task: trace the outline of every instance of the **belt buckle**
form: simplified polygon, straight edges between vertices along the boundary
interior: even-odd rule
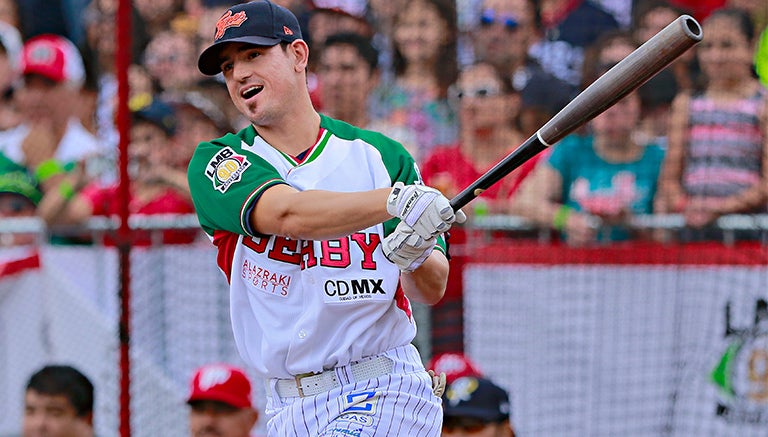
[[[312,372],[309,372],[300,374],[294,376],[294,378],[296,385],[298,391],[299,397],[305,397],[301,383],[301,379],[305,378],[306,377],[316,375]]]

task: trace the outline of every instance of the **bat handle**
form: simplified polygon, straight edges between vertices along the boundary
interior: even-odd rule
[[[544,143],[537,132],[528,139],[495,165],[478,179],[450,200],[450,204],[454,211],[457,211],[505,176],[540,152],[548,147],[548,144]]]

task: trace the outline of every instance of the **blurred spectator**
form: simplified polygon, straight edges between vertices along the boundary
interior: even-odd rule
[[[543,70],[539,63],[528,55],[529,48],[541,38],[536,3],[532,0],[484,0],[481,5],[479,24],[472,33],[473,45],[476,59],[492,63],[522,96],[522,105],[520,111],[520,128],[524,134],[531,135],[571,100],[575,96],[577,88],[566,83]]]
[[[485,62],[463,68],[457,81],[450,91],[451,100],[458,113],[460,133],[458,143],[435,147],[424,159],[421,169],[426,184],[439,189],[449,198],[456,195],[524,141],[525,137],[516,124],[520,106],[520,97],[494,67]],[[480,208],[485,212],[505,212],[516,178],[508,176],[482,193],[473,203],[475,209]]]
[[[128,166],[131,179],[129,206],[130,214],[152,215],[157,214],[189,214],[194,212],[186,180],[180,176],[185,171],[176,167],[172,156],[176,152],[173,137],[176,127],[176,120],[173,107],[155,98],[149,106],[134,111],[130,135],[131,141],[128,147]],[[60,183],[58,189],[47,193],[39,206],[39,215],[51,225],[81,224],[93,216],[113,217],[120,213],[120,205],[117,184],[105,185],[98,182],[89,182],[80,171],[76,170]],[[182,244],[194,242],[198,234],[197,230],[171,230],[162,231],[162,238],[154,239],[150,232],[138,231],[134,234],[132,244],[142,246],[150,245],[157,240],[165,244]],[[107,236],[104,244],[113,244],[113,240]]]
[[[361,35],[353,33],[340,33],[331,35],[327,38],[324,50],[319,54],[317,64],[317,77],[324,86],[319,89],[319,97],[324,102],[322,112],[332,117],[362,128],[383,133],[401,143],[409,150],[415,150],[416,133],[407,126],[392,123],[387,119],[379,119],[372,117],[371,105],[375,103],[375,92],[380,83],[380,73],[377,50],[373,46],[371,40]]]
[[[335,33],[356,33],[369,38],[373,35],[373,29],[366,17],[366,2],[362,0],[311,0],[310,5],[308,25],[310,49],[315,53],[320,53],[327,37]]]
[[[583,49],[592,44],[604,33],[610,30],[617,30],[619,26],[615,18],[590,0],[541,0],[541,15],[544,37],[533,45],[530,51],[533,57],[537,59],[545,70],[574,86],[580,86],[583,60]]]
[[[457,379],[463,377],[481,377],[482,375],[477,365],[461,352],[445,352],[433,356],[425,367],[432,370],[437,374],[444,373],[446,376],[446,384],[450,384]]]
[[[128,68],[128,81],[129,91],[128,104],[129,108],[140,108],[149,105],[157,92],[152,77],[143,64],[131,64]]]
[[[378,54],[368,39],[361,35],[353,33],[341,33],[332,35],[326,40],[324,50],[320,52],[317,68],[318,79],[323,83],[320,96],[323,103],[323,112],[332,117],[362,128],[368,128],[371,121],[368,111],[368,105],[371,94],[379,83]]]
[[[164,31],[168,29],[168,24],[175,18],[183,12],[183,0],[133,0],[133,4],[146,27],[146,31],[150,37],[154,37]]]
[[[212,77],[198,81],[195,85],[193,89],[215,104],[219,110],[223,112],[226,118],[227,123],[232,127],[233,131],[237,131],[248,126],[249,122],[237,110],[235,106],[231,104],[229,93],[224,83]]]
[[[443,396],[443,406],[444,410],[442,436],[447,437],[454,437],[471,435],[501,437],[514,437],[514,432],[510,419],[510,401],[508,392],[487,378],[477,377],[461,377],[449,383]]]
[[[21,36],[16,28],[0,20],[0,97],[2,100],[0,107],[0,131],[8,129],[17,125],[20,121],[18,111],[13,98],[20,74],[20,59],[22,48],[22,43]]]
[[[201,3],[193,12],[197,22],[197,46],[196,53],[202,52],[207,46],[212,37],[211,30],[216,28],[216,23],[231,5],[238,3],[237,1],[201,1]]]
[[[92,0],[83,16],[86,33],[86,42],[84,51],[87,55],[85,59],[90,62],[89,68],[94,76],[98,93],[96,105],[96,120],[97,136],[104,145],[116,149],[119,141],[115,125],[116,115],[115,111],[117,98],[117,81],[115,69],[116,51],[116,16],[117,0]],[[141,20],[134,8],[132,12],[131,54],[132,64],[141,64],[143,50],[149,40]],[[136,89],[131,89],[131,94],[136,94]],[[129,67],[133,70],[137,67]],[[133,75],[129,70],[129,76]]]
[[[41,35],[30,40],[24,45],[22,60],[23,85],[16,91],[17,101],[23,124],[0,133],[0,150],[10,159],[25,166],[33,171],[44,192],[55,186],[66,171],[71,170],[75,163],[99,159],[107,155],[107,149],[100,144],[96,138],[84,128],[77,114],[78,103],[85,76],[82,58],[74,45],[63,37],[52,35]]]
[[[78,370],[73,367],[65,365],[48,365],[34,373],[28,381],[24,397],[24,413],[22,425],[22,437],[92,437],[94,433],[93,427],[94,387],[90,380]]]
[[[144,65],[156,85],[156,91],[163,93],[176,93],[186,91],[192,88],[195,83],[204,78],[197,69],[197,46],[193,38],[187,34],[170,30],[165,30],[157,33],[152,37],[144,52]]]
[[[25,168],[15,163],[0,153],[0,219],[5,218],[35,217],[37,205],[42,195],[34,179]],[[33,234],[9,234],[3,233],[0,237],[0,247],[30,245],[36,241],[37,235]]]
[[[386,119],[391,126],[404,126],[414,131],[417,136],[413,156],[419,162],[435,145],[451,143],[457,139],[456,117],[447,100],[448,87],[456,80],[458,69],[456,49],[457,37],[456,8],[453,0],[414,0],[406,3],[396,16],[394,24],[394,83],[381,83],[376,102],[373,106],[375,119]]]
[[[187,167],[197,145],[201,142],[220,137],[234,130],[224,114],[217,105],[207,98],[200,91],[190,91],[170,98],[169,102],[173,107],[176,115],[177,125],[174,141],[177,150],[169,156],[172,160],[171,164],[175,170],[168,177],[178,178],[176,184],[180,186],[187,186]]]
[[[520,97],[494,67],[487,63],[479,63],[462,69],[455,85],[450,88],[451,102],[458,112],[460,133],[458,142],[435,147],[423,160],[421,170],[425,183],[440,190],[447,198],[452,198],[526,139],[516,126],[520,103]],[[463,267],[467,259],[466,251],[461,252],[467,240],[465,228],[456,225],[451,229],[450,243],[453,250],[447,287],[444,298],[431,308],[433,353],[463,350]],[[469,214],[483,215],[489,212],[506,212],[508,200],[516,185],[516,172],[490,187],[465,210]]]
[[[93,63],[84,58],[85,74],[85,79],[79,94],[79,104],[75,111],[75,115],[87,131],[98,138],[99,136],[98,116],[99,92],[100,92],[97,73],[93,67]],[[84,56],[90,55],[85,52]],[[101,143],[105,144],[101,139]]]
[[[392,83],[394,76],[393,65],[394,49],[393,45],[394,21],[396,15],[404,6],[407,0],[368,0],[368,17],[373,29],[372,43],[379,53],[379,67],[383,83]]]
[[[754,29],[748,16],[742,11],[734,9],[718,9],[703,22],[703,31],[707,37],[697,47],[702,73],[706,79],[706,90],[697,93],[683,92],[674,100],[669,135],[669,148],[664,168],[660,206],[664,212],[684,213],[686,224],[694,228],[704,227],[724,214],[763,212],[766,204],[766,178],[768,172],[768,120],[767,91],[754,76],[752,70]],[[705,229],[701,232],[691,230],[685,238],[697,239],[717,237]]]
[[[356,0],[318,0],[311,1],[307,19],[307,26],[308,34],[304,36],[315,56],[310,58],[309,71],[307,80],[313,105],[319,112],[324,110],[322,98],[323,83],[316,74],[317,64],[321,56],[326,39],[333,33],[355,33],[367,38],[371,38],[373,31],[365,16],[366,1]]]
[[[673,99],[681,89],[691,90],[697,85],[699,69],[695,54],[695,48],[685,52],[668,67],[658,73],[644,84],[637,89],[641,99],[641,120],[637,133],[640,142],[655,142],[666,149],[671,107]],[[687,12],[675,7],[663,0],[651,0],[639,4],[635,10],[634,23],[632,30],[636,43],[643,44],[680,16]]]
[[[640,0],[594,0],[594,2],[604,10],[614,16],[614,17],[622,29],[626,29],[630,27],[632,18],[632,13],[633,9]]]
[[[241,369],[225,364],[210,364],[199,368],[192,379],[190,392],[187,401],[190,407],[189,421],[191,437],[217,436],[222,437],[248,437],[258,418],[258,413],[255,409],[251,397],[251,385],[247,376]]]
[[[569,244],[577,246],[599,242],[620,241],[638,237],[636,231],[626,225],[634,214],[651,214],[664,152],[655,144],[638,144],[633,136],[640,114],[640,97],[634,91],[593,119],[588,125],[588,135],[571,134],[554,147],[546,160],[542,160],[520,187],[520,192],[513,200],[515,211],[540,225],[560,231]],[[637,47],[632,39],[623,34],[609,35],[599,40],[597,62],[602,68],[594,72],[596,78],[631,53]]]
[[[632,31],[638,44],[643,44],[683,14],[691,14],[688,10],[674,6],[665,0],[648,0],[640,3],[635,7]],[[700,86],[700,71],[696,56],[696,46],[679,56],[667,69],[659,73],[642,87],[647,90],[640,93],[648,92],[655,86],[664,87],[670,80],[674,80],[674,87],[679,90],[691,90]],[[671,73],[673,78],[666,77]]]
[[[745,11],[751,18],[757,33],[759,33],[768,26],[768,2],[761,0],[726,0],[725,7],[739,9]]]

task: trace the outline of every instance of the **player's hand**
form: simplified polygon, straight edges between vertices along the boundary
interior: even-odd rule
[[[398,217],[422,237],[427,239],[449,230],[452,223],[463,223],[466,219],[465,214],[460,210],[454,213],[449,200],[436,189],[421,185],[405,185],[401,182],[396,182],[387,200],[387,211],[393,216]]]
[[[564,231],[567,237],[568,244],[572,246],[584,246],[595,241],[597,237],[597,232],[602,223],[597,217],[579,212],[574,212],[569,215],[565,224]]]
[[[441,397],[445,390],[446,386],[446,375],[443,371],[439,375],[433,370],[428,370],[428,373],[432,379],[432,384],[433,392],[436,397]]]
[[[402,221],[391,234],[384,238],[382,242],[382,247],[385,257],[395,264],[404,272],[412,272],[424,262],[434,249],[436,242],[436,237],[425,239],[416,233],[413,229]]]

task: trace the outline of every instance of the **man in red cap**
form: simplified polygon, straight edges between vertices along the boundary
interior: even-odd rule
[[[249,379],[241,369],[225,364],[211,364],[198,368],[192,380],[190,393],[187,403],[191,406],[189,419],[190,427],[190,436],[195,437],[215,436],[220,437],[248,437],[258,418],[258,414],[253,406],[251,398],[251,385]]]
[[[476,364],[461,352],[445,352],[432,357],[426,366],[428,369],[432,369],[437,374],[444,373],[448,384],[461,377],[481,377],[482,373]]]

